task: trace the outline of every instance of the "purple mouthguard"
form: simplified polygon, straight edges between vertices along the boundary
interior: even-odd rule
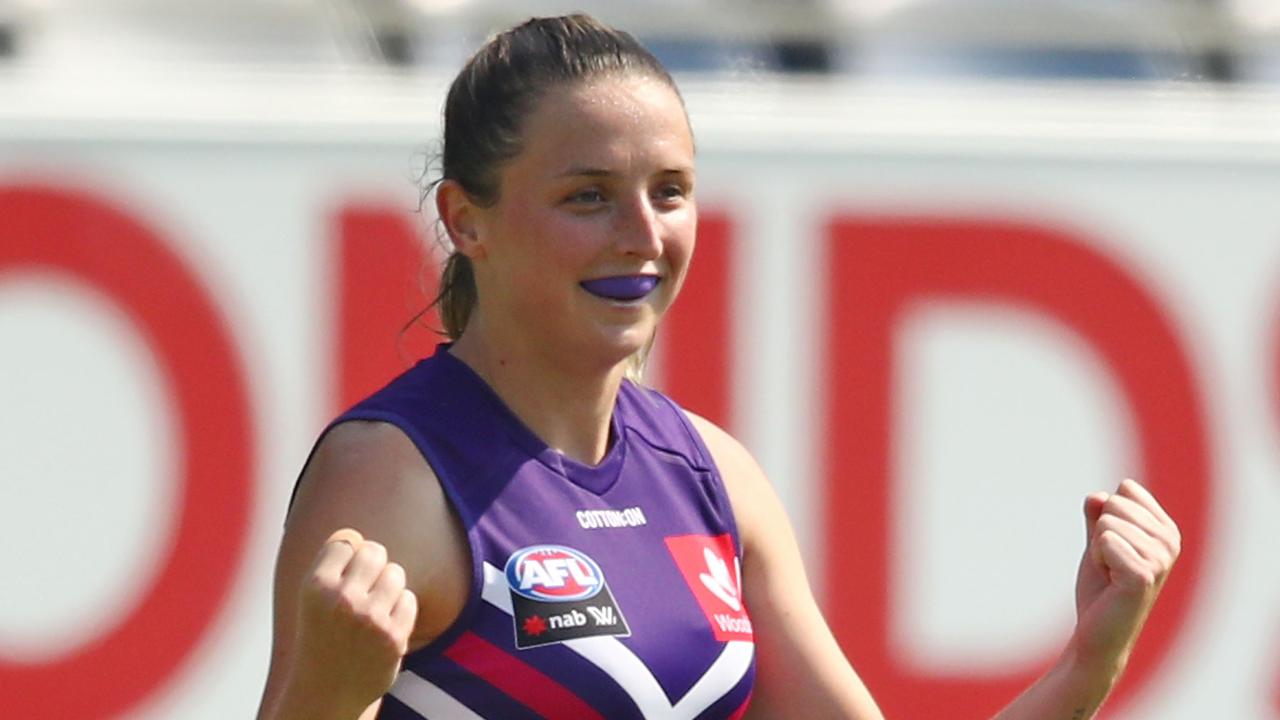
[[[594,295],[611,300],[628,301],[638,299],[650,293],[658,285],[659,277],[652,275],[631,275],[601,278],[582,282],[580,286]]]

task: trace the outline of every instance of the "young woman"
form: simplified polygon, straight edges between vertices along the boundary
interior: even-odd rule
[[[812,597],[788,521],[770,485],[748,453],[722,430],[632,382],[662,316],[677,294],[693,251],[696,226],[694,144],[681,99],[670,76],[633,38],[580,16],[530,21],[494,38],[469,61],[450,89],[445,112],[443,176],[435,188],[437,211],[453,245],[438,306],[451,342],[338,419],[324,434],[303,472],[285,529],[276,573],[273,656],[259,718],[286,718],[880,718],[882,714],[834,641]],[[1058,664],[999,715],[1008,719],[1090,718],[1114,684],[1178,552],[1179,531],[1152,496],[1128,480],[1113,494],[1095,493],[1084,501],[1089,538],[1077,583],[1078,625]]]

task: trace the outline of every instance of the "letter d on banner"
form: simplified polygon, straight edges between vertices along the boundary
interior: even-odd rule
[[[228,601],[248,545],[256,448],[248,384],[229,327],[209,291],[164,237],[106,199],[59,187],[0,186],[0,281],[9,273],[32,271],[57,274],[88,286],[126,313],[156,359],[157,378],[176,410],[181,440],[178,466],[172,469],[176,490],[174,536],[155,539],[164,548],[149,585],[140,588],[118,617],[104,619],[102,634],[88,637],[73,651],[47,662],[23,663],[0,657],[0,715],[24,719],[117,717],[138,704],[179,673]],[[110,482],[112,478],[91,478],[82,482]]]
[[[890,537],[894,394],[895,333],[911,301],[928,298],[983,300],[1045,315],[1078,334],[1098,356],[1122,390],[1136,425],[1143,481],[1153,486],[1187,538],[1205,538],[1212,492],[1202,407],[1188,362],[1168,320],[1146,289],[1122,268],[1081,241],[1060,231],[1008,222],[906,218],[838,218],[828,226],[827,251],[829,320],[825,358],[825,407],[826,548],[849,548],[850,552],[829,554],[827,578],[828,615],[837,637],[889,717],[987,717],[1018,695],[1043,668],[1032,665],[1004,676],[927,672],[903,662],[890,646]],[[1187,617],[1202,561],[1204,542],[1188,542],[1119,687],[1107,708],[1109,716],[1124,716],[1123,707],[1150,678],[1170,650]],[[1101,488],[1120,478],[1096,478]]]

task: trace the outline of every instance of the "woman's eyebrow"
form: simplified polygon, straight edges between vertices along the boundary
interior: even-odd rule
[[[604,177],[614,174],[610,170],[596,167],[580,166],[573,166],[558,174],[557,177],[575,177],[579,176],[592,177]]]
[[[608,177],[617,173],[605,168],[585,166],[573,166],[556,175],[557,178],[576,177]],[[675,166],[661,169],[657,174],[664,175],[693,174],[693,166]]]

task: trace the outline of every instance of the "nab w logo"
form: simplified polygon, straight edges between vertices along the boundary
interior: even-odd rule
[[[568,547],[555,545],[538,545],[521,549],[511,555],[506,565],[505,572],[509,586],[513,592],[532,600],[558,602],[564,602],[588,599],[599,593],[604,583],[603,574],[598,565],[586,554]]]

